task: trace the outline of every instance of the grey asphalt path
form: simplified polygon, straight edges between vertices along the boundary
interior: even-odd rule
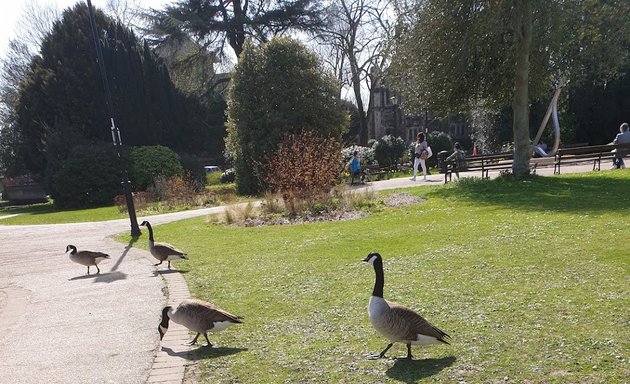
[[[167,303],[173,304],[189,295],[183,279],[179,273],[158,273],[152,257],[145,251],[111,240],[113,235],[129,231],[129,220],[113,220],[108,222],[21,226],[0,226],[0,383],[114,383],[181,382],[185,365],[190,357],[180,345],[188,336],[186,329],[172,328],[165,339],[166,348],[160,348],[156,330],[161,308]],[[112,258],[101,263],[101,274],[87,276],[85,267],[71,262],[64,252],[67,244],[74,244],[79,248],[107,252]],[[428,181],[413,181],[403,178],[372,182],[353,189],[370,188],[376,190],[393,189],[424,185],[437,185],[443,183],[443,174],[428,176]],[[223,207],[203,209],[146,217],[154,225],[221,212]],[[563,173],[591,171],[591,164],[563,168]],[[553,174],[553,168],[538,170],[541,175]],[[146,230],[138,241],[147,241]],[[602,163],[602,170],[611,165]],[[159,240],[159,226],[156,235]]]
[[[103,222],[49,225],[0,226],[0,383],[144,383],[149,376],[158,343],[157,325],[161,308],[167,303],[164,276],[152,264],[156,262],[147,252],[115,241],[110,236],[130,230],[128,219]],[[86,268],[70,261],[64,250],[69,243],[79,248],[107,252],[112,258],[100,263],[101,275],[93,275],[97,271],[92,267],[90,276],[86,275]],[[156,224],[219,212],[220,207],[155,216],[147,219]],[[138,241],[147,241],[145,230]]]

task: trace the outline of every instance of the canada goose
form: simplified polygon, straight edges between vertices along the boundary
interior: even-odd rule
[[[163,261],[168,261],[168,268],[170,271],[170,264],[171,260],[182,259],[187,259],[186,254],[176,248],[172,245],[167,243],[159,242],[154,242],[153,231],[151,225],[148,221],[143,221],[140,226],[145,226],[149,229],[149,234],[148,245],[150,253],[160,262],[154,265],[156,266],[161,265]]]
[[[382,358],[395,342],[405,343],[407,347],[407,359],[411,360],[413,357],[411,353],[411,345],[423,345],[444,343],[449,344],[443,337],[451,337],[431,324],[411,309],[397,303],[388,301],[383,298],[384,278],[382,259],[380,253],[371,253],[362,260],[373,265],[376,276],[373,292],[368,304],[368,312],[370,321],[375,329],[391,341],[379,355],[369,355],[370,359]]]
[[[208,342],[207,346],[212,346],[207,336],[207,332],[218,332],[225,329],[232,324],[241,323],[242,318],[225,311],[217,307],[213,304],[201,300],[191,299],[186,299],[181,302],[175,310],[170,306],[164,307],[162,311],[162,320],[158,327],[161,341],[169,327],[169,319],[184,326],[197,334],[187,345],[194,345],[199,337],[202,333]]]
[[[74,262],[82,265],[87,266],[87,274],[90,275],[90,266],[95,266],[97,269],[97,274],[99,274],[100,270],[98,267],[98,263],[105,259],[109,259],[111,257],[109,255],[101,252],[96,252],[87,250],[77,251],[77,248],[73,245],[67,245],[66,253],[70,252],[69,253],[70,260]]]

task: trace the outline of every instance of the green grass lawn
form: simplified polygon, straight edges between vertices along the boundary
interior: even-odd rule
[[[34,204],[23,206],[0,206],[0,225],[27,225],[73,223],[84,222],[94,222],[130,218],[126,212],[121,213],[117,206],[70,210],[57,208],[53,202],[38,204]],[[187,203],[182,204],[163,202],[153,202],[146,205],[142,208],[136,205],[137,216],[145,216],[194,209],[202,207]],[[217,201],[211,203],[231,204],[251,200],[251,197],[237,197],[234,190],[234,184],[216,184],[208,186],[207,190],[216,194]]]
[[[407,191],[427,198],[423,203],[397,208],[384,208],[366,218],[351,221],[251,228],[227,227],[198,218],[156,227],[156,239],[173,243],[188,252],[190,260],[175,265],[183,270],[193,296],[210,301],[245,318],[245,323],[208,337],[223,348],[202,351],[192,381],[215,383],[375,383],[379,382],[490,383],[626,383],[630,374],[630,245],[630,170],[534,178],[528,181],[466,181],[436,188],[415,188]],[[453,337],[450,346],[413,347],[417,361],[365,360],[367,354],[381,351],[388,342],[370,327],[366,308],[375,278],[372,267],[359,261],[373,250],[383,254],[385,272],[385,298],[410,306]],[[405,346],[398,344],[390,350],[389,356],[405,356]]]
[[[18,207],[6,207],[0,208],[0,225],[19,225],[42,224],[53,224],[83,222],[92,222],[128,218],[127,213],[120,213],[115,206],[86,209],[72,210],[61,210],[57,208],[51,203],[44,203]],[[17,215],[4,218],[2,217],[9,215]]]

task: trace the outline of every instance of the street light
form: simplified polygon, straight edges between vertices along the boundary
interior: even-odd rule
[[[92,6],[91,1],[87,0],[90,23],[92,34],[97,56],[97,63],[99,64],[100,74],[102,79],[105,95],[106,110],[111,124],[111,132],[113,144],[116,148],[121,182],[125,197],[130,220],[131,230],[131,237],[138,237],[141,233],[137,221],[136,213],[127,172],[122,162],[121,149],[122,143],[119,130],[114,121],[111,94],[106,73],[102,52],[98,37],[95,18]]]

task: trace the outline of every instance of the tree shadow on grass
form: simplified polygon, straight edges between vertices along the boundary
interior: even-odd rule
[[[200,347],[196,349],[180,351],[176,352],[172,348],[162,346],[162,350],[171,356],[179,357],[188,360],[194,361],[227,356],[249,350],[246,348],[216,347]]]
[[[385,372],[389,378],[406,383],[415,383],[422,379],[435,375],[444,369],[452,365],[457,359],[453,356],[446,356],[448,357],[437,358],[433,358],[418,360],[396,360],[395,364]]]
[[[480,206],[497,206],[516,210],[597,214],[601,214],[614,212],[621,213],[630,211],[630,196],[627,192],[629,181],[625,174],[609,172],[592,172],[585,174],[576,174],[547,177],[532,175],[523,180],[517,180],[510,176],[506,176],[491,180],[482,180],[478,178],[463,178],[458,182],[447,188],[442,188],[430,193],[441,197],[465,200]]]

